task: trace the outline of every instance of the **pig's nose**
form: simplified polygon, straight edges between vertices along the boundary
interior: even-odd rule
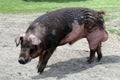
[[[26,62],[24,58],[22,57],[20,57],[18,61],[20,64],[25,64]]]

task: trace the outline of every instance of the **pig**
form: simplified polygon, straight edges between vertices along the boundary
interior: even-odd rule
[[[102,42],[106,41],[108,38],[108,34],[106,31],[106,29],[104,23],[104,11],[97,11],[87,8],[64,8],[62,9],[61,9],[49,12],[42,15],[33,21],[28,28],[24,33],[19,35],[15,40],[16,44],[16,46],[21,45],[21,48],[19,57],[18,62],[21,64],[25,64],[29,62],[33,59],[37,57],[39,57],[39,61],[37,66],[38,70],[38,74],[39,72],[41,74],[44,70],[49,59],[58,46],[61,46],[65,44],[69,44],[71,45],[80,39],[85,38],[87,39],[89,46],[90,51],[90,55],[87,62],[90,63],[94,62],[95,56],[95,52],[98,55],[97,60],[100,61],[102,57],[102,53],[101,48]]]

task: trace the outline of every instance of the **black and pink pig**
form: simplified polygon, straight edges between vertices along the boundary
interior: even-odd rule
[[[38,68],[38,72],[41,73],[43,72],[49,59],[57,47],[68,43],[69,44],[71,45],[72,44],[78,40],[84,38],[86,38],[88,42],[90,51],[90,56],[88,60],[89,63],[93,62],[95,58],[95,52],[98,55],[97,60],[100,61],[102,57],[101,46],[102,42],[106,41],[108,39],[108,35],[105,29],[104,21],[103,17],[104,13],[103,11],[96,11],[91,9],[85,8],[63,8],[65,9],[54,10],[56,11],[49,12],[39,17],[34,21],[31,24],[28,28],[25,33],[21,34],[20,35],[20,36],[15,39],[16,44],[18,47],[19,43],[21,45],[21,49],[19,57],[19,60],[18,60],[20,64],[25,64],[33,59],[37,57],[39,57],[39,62],[37,68]]]

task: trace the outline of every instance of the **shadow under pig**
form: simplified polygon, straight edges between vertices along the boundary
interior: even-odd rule
[[[65,78],[68,74],[72,74],[81,72],[90,68],[92,68],[97,65],[109,64],[114,63],[112,64],[117,63],[119,63],[120,61],[120,56],[111,55],[109,56],[104,56],[100,62],[98,62],[96,61],[91,64],[90,64],[86,62],[87,60],[87,58],[86,57],[82,58],[78,58],[67,60],[69,61],[60,62],[53,64],[47,66],[46,69],[48,68],[48,70],[46,70],[41,74],[39,76],[39,74],[32,77],[32,79],[42,79],[50,77],[54,77],[58,79]]]

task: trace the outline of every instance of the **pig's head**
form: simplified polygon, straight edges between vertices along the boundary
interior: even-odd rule
[[[29,34],[29,35],[25,33],[23,34],[22,34],[18,37],[15,39],[16,45],[17,47],[20,43],[21,47],[21,49],[18,61],[20,64],[25,64],[30,61],[31,61],[31,59],[38,57],[42,51],[42,49],[40,49],[39,45],[41,42],[42,41],[33,34]]]

